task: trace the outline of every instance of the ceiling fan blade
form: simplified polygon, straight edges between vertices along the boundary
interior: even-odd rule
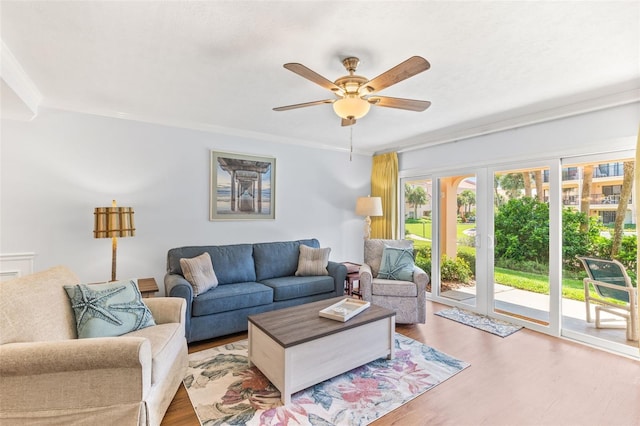
[[[388,97],[375,96],[367,99],[368,102],[374,105],[378,106],[401,109],[405,110],[418,111],[423,111],[427,109],[431,104],[431,102],[427,101],[416,100],[400,98]]]
[[[341,124],[343,127],[348,126],[354,125],[356,123],[356,119],[350,118],[344,118],[341,120]]]
[[[430,68],[429,62],[423,58],[418,56],[414,56],[387,71],[371,80],[364,85],[369,94],[377,92],[426,70]],[[360,93],[365,95],[368,93]]]
[[[282,66],[287,69],[317,84],[324,88],[333,92],[338,92],[342,91],[342,89],[329,80],[315,72],[303,65],[299,63],[287,63]]]
[[[285,106],[273,108],[274,111],[283,111],[300,108],[318,105],[323,104],[329,104],[334,102],[336,100],[332,99],[327,99],[325,100],[315,101],[311,102],[296,104]]]

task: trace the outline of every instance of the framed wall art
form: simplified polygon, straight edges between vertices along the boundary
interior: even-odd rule
[[[275,219],[275,175],[276,159],[271,157],[263,157],[234,153],[211,151],[210,221],[225,220],[250,220]]]

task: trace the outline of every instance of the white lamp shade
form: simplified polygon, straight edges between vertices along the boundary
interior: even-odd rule
[[[365,116],[369,112],[370,106],[369,102],[360,98],[358,95],[350,94],[346,94],[343,98],[338,100],[333,103],[333,109],[338,116],[344,119],[350,118],[357,119]]]
[[[356,214],[362,216],[383,216],[381,197],[372,197],[358,197],[356,205]]]

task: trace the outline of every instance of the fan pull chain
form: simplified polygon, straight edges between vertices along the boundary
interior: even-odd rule
[[[353,126],[350,126],[350,162],[352,162],[353,146]]]

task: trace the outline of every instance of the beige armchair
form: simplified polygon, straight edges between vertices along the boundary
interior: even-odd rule
[[[413,249],[413,240],[397,240],[369,239],[364,242],[364,263],[360,269],[360,287],[363,299],[379,306],[394,310],[396,314],[396,323],[426,323],[426,286],[429,281],[429,277],[420,267],[414,266],[412,277],[412,281],[406,281],[391,279],[384,279],[378,276],[385,246],[408,249]]]
[[[159,298],[143,299],[151,311],[156,325],[132,332],[118,337],[78,339],[73,311],[63,286],[79,284],[78,277],[65,267],[56,267],[32,275],[0,283],[0,424],[90,424],[159,425],[185,374],[187,363],[187,349],[184,324],[186,304],[182,298]]]

